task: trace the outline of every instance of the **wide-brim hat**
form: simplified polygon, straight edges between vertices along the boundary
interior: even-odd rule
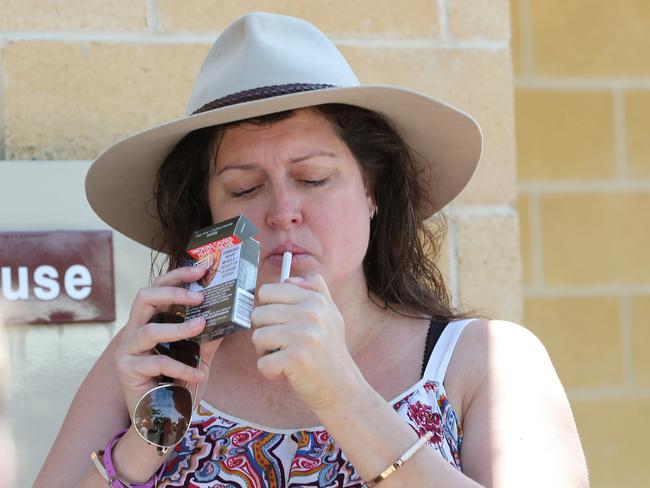
[[[362,85],[343,56],[329,39],[310,23],[296,18],[268,13],[250,13],[238,18],[221,33],[205,58],[187,105],[186,116],[143,131],[120,141],[104,150],[91,165],[85,183],[88,201],[99,217],[116,230],[146,246],[155,248],[154,237],[161,233],[161,225],[152,206],[154,178],[161,163],[184,136],[197,129],[287,110],[332,103],[353,105],[380,113],[387,117],[412,151],[428,192],[430,202],[417,210],[421,219],[428,218],[447,204],[465,187],[476,169],[481,152],[482,136],[478,124],[467,114],[430,96],[400,87],[385,85]]]

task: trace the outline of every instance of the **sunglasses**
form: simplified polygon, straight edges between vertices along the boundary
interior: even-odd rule
[[[189,428],[194,406],[193,399],[197,396],[198,382],[195,386],[194,396],[186,386],[176,385],[173,378],[162,375],[158,379],[158,385],[144,394],[137,403],[134,411],[133,422],[136,430],[145,441],[157,447],[159,454],[164,455],[182,440]],[[179,341],[157,344],[153,351],[159,354],[163,354],[194,368],[198,367],[200,360],[200,344],[190,340],[179,340]],[[152,318],[152,322],[163,323],[180,323],[184,321],[183,315],[168,312],[159,314]]]

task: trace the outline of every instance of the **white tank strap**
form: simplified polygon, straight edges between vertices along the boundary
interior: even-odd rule
[[[424,378],[435,381],[442,384],[444,381],[447,369],[457,342],[467,324],[477,319],[472,318],[470,319],[460,320],[451,322],[446,326],[434,347],[426,368],[424,374]]]

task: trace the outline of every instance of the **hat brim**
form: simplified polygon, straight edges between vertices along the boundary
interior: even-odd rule
[[[462,191],[475,171],[481,154],[482,134],[478,125],[471,116],[443,102],[414,91],[398,87],[382,85],[363,85],[359,86],[330,88],[296,93],[237,104],[181,118],[146,130],[124,139],[107,148],[95,159],[86,176],[85,187],[88,201],[99,217],[114,229],[144,245],[155,249],[153,238],[161,233],[161,226],[152,209],[153,186],[156,173],[161,163],[183,137],[193,130],[281,111],[323,104],[336,103],[358,106],[383,114],[390,120],[412,151],[423,177],[428,181],[430,203],[419,211],[423,220],[441,209]]]

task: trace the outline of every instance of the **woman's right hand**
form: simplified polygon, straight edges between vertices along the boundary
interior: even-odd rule
[[[129,318],[123,330],[121,343],[114,353],[114,358],[118,377],[123,390],[125,401],[131,417],[138,400],[148,391],[157,385],[157,377],[164,375],[178,380],[182,382],[199,383],[198,398],[194,399],[195,404],[203,397],[209,373],[209,366],[221,340],[212,341],[201,345],[201,361],[198,368],[191,367],[164,355],[154,353],[153,349],[159,342],[171,342],[192,337],[200,334],[205,326],[205,321],[202,317],[182,323],[155,323],[150,320],[158,313],[167,311],[172,305],[199,305],[203,299],[202,293],[191,292],[180,286],[200,279],[205,272],[205,268],[193,267],[184,267],[175,269],[156,278],[152,287],[140,289],[132,305]]]

